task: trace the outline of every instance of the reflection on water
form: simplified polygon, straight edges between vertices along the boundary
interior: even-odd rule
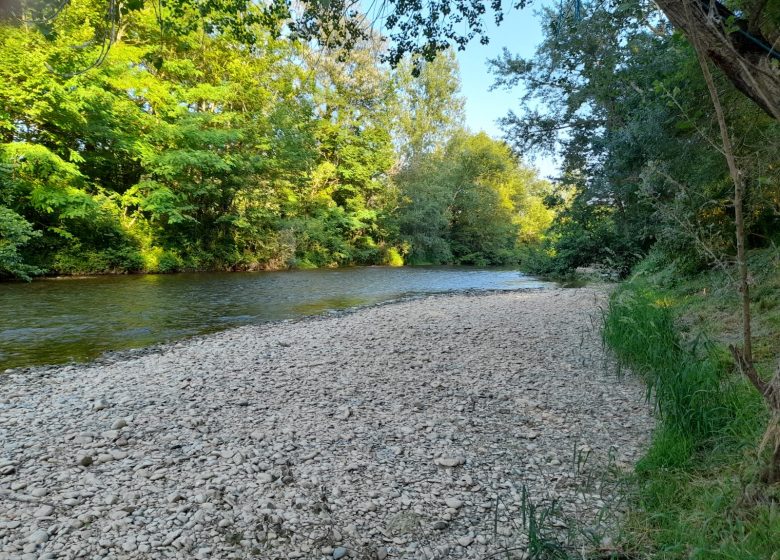
[[[0,283],[0,368],[91,359],[106,351],[133,348],[240,325],[312,315],[329,310],[387,301],[407,294],[475,290],[507,290],[547,285],[512,270],[445,267],[402,268],[367,267],[330,270],[246,273],[201,273],[166,275],[111,276],[77,279],[42,280],[29,283]]]

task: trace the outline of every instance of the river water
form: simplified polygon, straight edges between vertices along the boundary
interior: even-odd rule
[[[547,284],[512,270],[453,267],[417,267],[411,268],[358,267],[343,269],[245,273],[194,273],[190,274],[110,276],[38,280],[31,283],[0,283],[0,372],[7,368],[88,360],[108,351],[135,348],[241,325],[293,318],[356,306],[382,302],[413,294],[451,292],[471,290],[508,290],[543,287]]]

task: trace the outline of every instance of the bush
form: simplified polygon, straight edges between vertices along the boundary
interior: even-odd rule
[[[34,230],[32,225],[20,215],[6,207],[0,206],[0,276],[6,275],[20,278],[29,281],[33,275],[42,274],[43,270],[25,263],[19,249],[34,237],[39,237],[41,233]]]
[[[394,247],[389,247],[391,248],[386,249],[383,260],[383,263],[392,267],[400,267],[404,265],[404,261],[398,249]]]
[[[521,248],[519,252],[519,260],[521,268],[528,273],[555,278],[565,278],[574,275],[574,269],[570,268],[569,263],[556,257],[555,249],[550,241],[544,241],[537,244],[527,245]]]
[[[175,253],[171,251],[165,251],[160,257],[158,262],[157,271],[161,273],[171,273],[180,271],[184,268],[183,260]]]
[[[82,250],[78,244],[56,254],[53,260],[53,270],[60,274],[75,275],[88,274],[121,273],[138,272],[144,270],[145,266],[144,258],[135,247],[127,247],[98,250]]]

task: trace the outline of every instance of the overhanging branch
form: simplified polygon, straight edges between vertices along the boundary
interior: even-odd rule
[[[718,2],[707,0],[655,0],[674,25],[683,31],[689,39],[694,33],[709,58],[739,90],[750,98],[769,115],[780,120],[780,54],[771,45],[769,41],[756,30],[749,29],[749,22],[736,16]]]

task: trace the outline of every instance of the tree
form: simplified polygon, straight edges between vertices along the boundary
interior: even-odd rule
[[[305,64],[312,81],[312,97],[316,122],[313,131],[317,152],[316,163],[293,225],[305,237],[303,261],[315,265],[373,264],[384,261],[391,241],[384,225],[384,217],[393,205],[393,194],[389,187],[389,171],[393,163],[393,146],[390,132],[395,103],[390,69],[377,64],[378,51],[381,47],[380,37],[366,34],[366,38],[349,47],[323,45],[307,50],[304,56]]]
[[[395,74],[395,87],[399,105],[398,112],[399,117],[396,121],[395,141],[402,161],[407,161],[425,153],[443,148],[456,131],[462,129],[465,99],[459,95],[460,89],[459,69],[454,51],[450,49],[439,54],[431,61],[420,60],[419,57],[407,56],[400,61]]]
[[[736,3],[743,15],[739,17],[719,2],[712,0],[655,0],[672,23],[683,31],[707,59],[713,62],[738,89],[774,118],[780,120],[780,53],[777,49],[777,42],[780,38],[780,6],[767,0],[744,0]]]
[[[539,225],[549,223],[550,212],[541,208],[541,198],[549,192],[549,185],[537,178],[535,172],[520,165],[507,146],[483,133],[473,134],[462,131],[453,135],[443,150],[418,154],[396,178],[401,194],[401,206],[398,217],[401,236],[411,247],[411,262],[432,264],[453,263],[479,265],[517,262],[519,245],[536,242],[540,234]]]
[[[738,278],[737,288],[740,294],[742,317],[742,346],[730,345],[729,349],[741,374],[750,382],[761,395],[770,410],[771,416],[763,441],[770,446],[772,452],[771,461],[765,477],[769,484],[780,481],[780,366],[770,380],[764,380],[756,369],[753,357],[752,344],[752,322],[747,257],[747,240],[744,211],[746,191],[745,178],[739,166],[719,94],[705,55],[710,44],[707,38],[699,36],[694,24],[700,16],[689,8],[684,15],[684,20],[692,30],[692,41],[710,97],[715,113],[721,138],[723,156],[726,160],[733,185],[734,224],[736,245]],[[757,92],[762,97],[765,92],[758,88]]]
[[[360,47],[315,52],[311,46],[273,35],[262,22],[249,25],[250,38],[229,27],[213,29],[197,9],[165,14],[164,30],[151,4],[124,12],[109,52],[101,63],[84,72],[92,59],[90,40],[101,33],[103,0],[74,0],[47,26],[0,24],[0,153],[9,178],[0,182],[0,204],[30,223],[35,235],[14,245],[15,255],[24,263],[61,273],[143,270],[226,269],[383,262],[393,241],[383,225],[385,211],[392,206],[388,175],[394,159],[389,124],[396,109],[390,68],[378,66],[372,51]]]
[[[258,25],[278,33],[284,23],[289,28],[291,37],[324,41],[326,45],[351,48],[370,35],[364,24],[366,17],[372,17],[380,23],[393,44],[384,57],[395,66],[408,54],[416,54],[433,61],[437,53],[454,45],[461,50],[475,37],[485,44],[490,40],[485,31],[484,21],[489,15],[499,24],[508,8],[522,9],[531,4],[533,0],[516,0],[505,5],[501,0],[387,0],[370,5],[368,14],[363,14],[345,0],[301,1],[299,10],[291,9],[289,0],[277,0],[259,5],[249,0],[170,0],[158,16],[160,28],[176,35],[192,28],[180,27],[176,18],[187,12],[195,13],[201,18],[206,31],[227,31],[243,42],[253,43]],[[739,16],[715,0],[659,0],[658,4],[672,23],[690,38],[694,33],[699,37],[707,57],[719,67],[734,85],[771,116],[780,120],[780,56],[776,48],[780,32],[780,8],[766,0],[738,0]],[[95,42],[101,45],[95,64],[102,62],[106,50],[115,39],[123,17],[142,8],[145,0],[107,0],[103,25],[96,30]],[[30,19],[45,27],[72,1],[66,0],[54,7],[45,2],[33,1],[7,4],[0,10],[0,19]],[[577,13],[581,12],[581,0],[567,0],[566,6],[573,4]],[[614,2],[612,7],[619,7],[622,2]]]
[[[776,3],[765,0],[740,0],[735,3],[739,12],[738,16],[716,0],[658,0],[657,4],[673,24],[689,38],[696,34],[708,59],[718,66],[735,86],[771,116],[780,120],[780,51],[776,48],[780,37],[780,8]],[[405,52],[418,52],[429,58],[453,42],[461,49],[473,38],[478,37],[483,44],[489,41],[484,29],[484,17],[492,16],[500,24],[506,9],[504,3],[499,0],[488,2],[484,0],[386,0],[391,8],[382,7],[382,11],[391,11],[386,24],[394,44],[389,57],[391,61],[397,62]],[[593,12],[586,15],[580,0],[568,0],[560,5],[563,10],[576,12],[587,19]],[[511,8],[521,9],[530,4],[532,0],[518,0],[508,4]],[[608,7],[619,10],[626,2],[610,2]],[[460,31],[463,22],[467,31]]]
[[[8,208],[0,206],[0,275],[15,276],[29,281],[32,275],[38,274],[42,271],[31,265],[24,263],[19,251],[21,247],[36,236],[40,236],[40,232],[36,232],[31,224],[21,216]]]
[[[662,16],[651,4],[631,2],[613,10],[599,9],[586,19],[577,19],[572,13],[562,18],[557,8],[543,12],[544,40],[533,59],[521,59],[507,52],[493,63],[499,85],[512,87],[521,82],[526,88],[521,106],[503,120],[504,130],[516,151],[542,150],[557,151],[562,157],[562,180],[576,193],[553,226],[557,237],[556,267],[567,268],[601,262],[626,273],[653,245],[664,248],[690,271],[713,263],[711,255],[730,253],[734,246],[727,190],[728,169],[711,139],[718,134],[710,111],[700,101],[708,95],[694,52],[686,41],[663,23]],[[749,99],[726,87],[730,124],[741,139],[738,154],[753,194],[747,199],[746,226],[755,237],[769,235],[776,225],[773,185],[778,176],[771,164],[777,157],[777,122],[761,112]]]

